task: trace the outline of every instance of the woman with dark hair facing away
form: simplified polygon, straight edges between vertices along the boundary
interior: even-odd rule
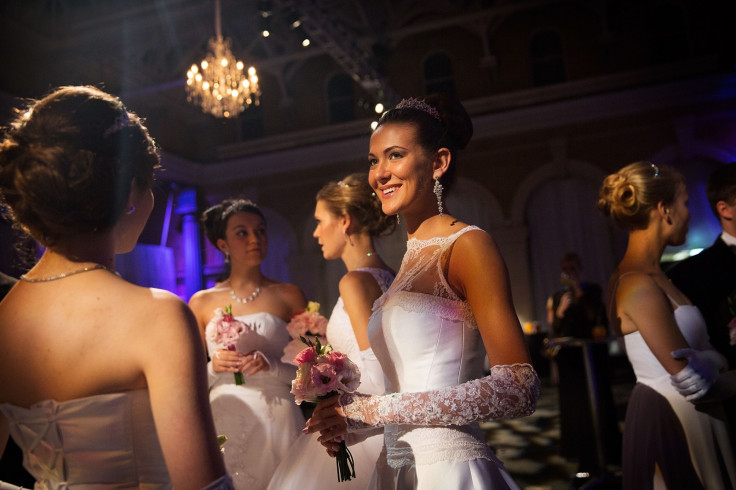
[[[399,214],[408,231],[407,251],[393,284],[374,306],[368,329],[368,338],[386,376],[387,395],[345,394],[320,402],[307,426],[307,432],[321,431],[321,440],[333,453],[336,449],[335,437],[376,427],[384,427],[384,446],[373,477],[372,488],[423,489],[456,488],[496,489],[517,487],[485,441],[477,421],[524,416],[533,412],[539,392],[539,378],[531,365],[521,327],[514,311],[506,266],[492,238],[479,228],[462,223],[450,215],[443,200],[457,162],[458,151],[464,148],[472,135],[472,122],[459,101],[445,94],[416,99],[405,99],[382,116],[370,139],[369,162],[369,182],[381,200],[384,214]],[[484,359],[487,354],[491,366],[489,375],[482,378]]]
[[[327,340],[335,350],[346,354],[359,368],[361,375],[359,390],[364,393],[383,394],[385,390],[383,371],[370,346],[367,329],[373,303],[386,290],[393,280],[395,274],[376,252],[374,239],[393,231],[396,223],[395,218],[382,213],[380,201],[369,184],[367,173],[354,173],[341,180],[327,183],[317,194],[314,216],[317,224],[313,234],[321,246],[325,260],[341,259],[347,270],[339,283],[340,296],[330,316],[326,331]],[[334,459],[327,455],[317,440],[317,434],[305,434],[300,437],[276,470],[269,488],[275,490],[287,488],[314,489],[363,489],[367,487],[382,445],[382,434],[378,431],[370,437],[350,445],[357,476],[349,481],[338,482],[335,476],[336,469]]]
[[[622,468],[623,488],[632,489],[667,488],[710,489],[736,488],[736,457],[730,444],[720,403],[712,403],[696,409],[697,400],[705,400],[709,389],[725,365],[725,359],[710,345],[704,320],[700,312],[679,289],[670,282],[659,264],[666,245],[677,246],[685,242],[689,222],[688,195],[682,175],[674,169],[645,162],[635,162],[606,177],[601,188],[598,203],[599,209],[629,234],[627,250],[610,279],[608,286],[608,316],[615,331],[623,338],[627,356],[638,379],[629,399],[624,423]]]
[[[41,258],[21,279],[0,304],[0,443],[4,448],[9,432],[24,452],[24,465],[42,488],[90,487],[101,488],[233,488],[220,455],[207,396],[205,361],[193,316],[185,303],[171,293],[130,284],[115,273],[115,254],[132,250],[153,208],[152,182],[159,157],[154,143],[140,119],[116,98],[93,87],[61,87],[35,103],[15,119],[0,146],[0,195],[13,220],[46,248]]]
[[[217,433],[229,437],[224,447],[225,462],[237,489],[255,490],[266,488],[276,467],[298,435],[305,418],[289,392],[296,368],[281,361],[284,346],[291,340],[285,326],[294,314],[306,308],[306,301],[303,293],[297,286],[272,280],[262,273],[261,265],[267,254],[268,243],[265,217],[255,203],[244,199],[227,199],[203,212],[202,220],[207,238],[225,257],[230,267],[227,279],[212,288],[195,293],[189,303],[196,317],[202,338],[211,359],[208,365],[210,399]],[[245,324],[245,330],[239,336],[233,350],[223,349],[212,341],[218,318],[214,311],[231,305],[232,316]],[[236,384],[234,373],[244,374],[244,384]]]

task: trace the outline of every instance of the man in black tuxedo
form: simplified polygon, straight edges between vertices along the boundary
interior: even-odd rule
[[[706,189],[707,195],[711,208],[721,224],[722,232],[712,246],[672,267],[667,273],[673,282],[701,311],[706,321],[711,345],[727,358],[730,371],[736,368],[736,342],[731,343],[731,335],[736,336],[736,332],[730,333],[729,324],[736,316],[736,161],[719,167],[709,178]],[[726,402],[726,406],[732,437],[736,442],[736,399],[733,397]]]

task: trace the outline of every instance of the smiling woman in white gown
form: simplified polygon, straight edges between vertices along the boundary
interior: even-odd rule
[[[194,312],[211,359],[208,365],[211,406],[217,432],[229,437],[224,446],[225,462],[237,489],[265,490],[274,470],[298,435],[304,419],[290,392],[290,384],[296,368],[281,361],[283,349],[290,339],[285,326],[292,315],[307,307],[303,292],[293,285],[277,282],[261,274],[261,264],[267,252],[266,221],[258,207],[249,200],[231,199],[210,208],[202,215],[207,237],[226,257],[231,269],[227,280],[192,296],[190,306]],[[213,343],[211,332],[216,326],[215,310],[232,304],[232,316],[245,324],[245,331],[240,334],[233,351]],[[234,373],[244,373],[244,385],[235,384]]]
[[[334,453],[336,446],[335,439],[346,434],[384,427],[384,444],[370,488],[387,489],[494,489],[517,488],[486,442],[476,421],[532,414],[539,391],[539,379],[531,365],[520,324],[513,307],[506,267],[490,235],[475,227],[460,222],[447,213],[442,192],[449,187],[459,150],[465,147],[472,134],[472,122],[460,103],[449,96],[429,96],[423,99],[406,99],[382,116],[369,141],[369,182],[381,200],[384,213],[391,215],[400,213],[408,233],[407,251],[394,282],[374,306],[368,329],[368,337],[387,379],[387,395],[345,394],[321,401],[308,424],[308,432],[320,431],[322,441]],[[484,353],[490,359],[491,373],[483,377]]]
[[[339,283],[340,296],[330,316],[326,332],[327,340],[334,349],[347,355],[360,368],[361,380],[359,391],[381,395],[384,391],[384,375],[368,341],[367,326],[373,302],[388,288],[395,274],[375,252],[373,238],[394,230],[395,219],[382,214],[379,201],[368,184],[367,173],[357,173],[327,184],[318,192],[315,211],[316,227],[314,233],[322,248],[322,252],[326,260],[341,259],[348,271]],[[305,434],[300,437],[276,470],[268,490],[295,488],[303,490],[346,489],[363,489],[367,487],[382,445],[382,433],[377,431],[373,435],[355,443],[348,441],[354,461],[356,476],[349,481],[338,482],[335,462],[317,440],[318,434]]]
[[[23,452],[23,465],[43,489],[90,488],[100,489],[129,488],[164,489],[232,488],[220,454],[207,397],[204,357],[192,314],[181,299],[168,292],[133,285],[115,274],[115,254],[132,251],[153,207],[152,183],[159,156],[143,122],[116,98],[93,87],[61,87],[20,113],[0,145],[0,194],[13,219],[46,248],[38,263],[25,273],[0,304],[0,455],[10,434]]]

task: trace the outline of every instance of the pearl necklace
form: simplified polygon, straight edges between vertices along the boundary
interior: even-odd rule
[[[62,273],[57,275],[39,278],[28,278],[25,274],[20,276],[20,279],[26,282],[32,283],[45,282],[61,279],[78,274],[91,271],[98,270],[105,270],[114,274],[120,277],[120,274],[112,269],[100,264],[97,264],[93,266],[88,266],[80,269],[69,272]]]
[[[230,294],[233,300],[242,303],[246,303],[250,302],[254,300],[258,297],[262,290],[262,289],[259,285],[253,292],[250,296],[246,298],[242,298],[238,296],[232,288],[230,290]]]

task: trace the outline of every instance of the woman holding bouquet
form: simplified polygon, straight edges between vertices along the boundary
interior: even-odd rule
[[[348,271],[339,282],[340,296],[330,316],[326,331],[327,339],[334,350],[347,355],[359,368],[361,375],[359,390],[364,393],[383,394],[385,390],[383,372],[370,346],[367,329],[373,303],[391,284],[394,273],[375,251],[374,238],[393,231],[396,219],[382,213],[380,202],[368,183],[367,173],[357,173],[327,184],[318,192],[315,213],[317,225],[313,234],[321,246],[324,258],[328,260],[341,259]],[[289,488],[310,489],[366,489],[382,444],[382,433],[378,433],[349,447],[355,462],[356,477],[348,481],[337,482],[335,461],[325,453],[315,434],[306,434],[300,437],[275,472],[268,489],[276,490]]]
[[[384,214],[400,214],[408,233],[407,251],[394,282],[374,306],[368,329],[368,338],[386,376],[388,395],[345,394],[321,401],[307,425],[306,432],[321,431],[320,439],[334,454],[339,436],[378,427],[384,427],[384,445],[372,481],[372,488],[421,489],[458,488],[496,489],[517,487],[484,440],[477,421],[524,416],[534,412],[540,381],[530,363],[522,331],[513,306],[506,267],[491,237],[481,229],[460,222],[448,214],[443,198],[457,164],[457,152],[466,146],[472,134],[472,122],[460,103],[446,94],[417,99],[405,99],[382,116],[370,139],[369,182],[382,202]],[[491,375],[482,377],[485,354],[490,359]]]
[[[268,246],[265,217],[253,202],[242,199],[228,199],[204,211],[202,218],[207,238],[225,257],[230,266],[229,277],[212,288],[198,292],[189,300],[199,325],[202,339],[211,358],[208,367],[211,405],[217,432],[228,437],[224,447],[225,462],[237,489],[265,489],[275,468],[299,434],[304,418],[299,408],[294,404],[290,389],[295,367],[281,362],[282,351],[290,338],[285,326],[293,315],[306,307],[306,300],[301,290],[294,285],[278,282],[263,275],[261,268]],[[225,321],[241,328],[230,350],[215,335]],[[236,384],[236,376],[244,377],[244,384]]]
[[[153,207],[152,182],[160,156],[142,121],[116,98],[93,87],[60,87],[16,117],[0,146],[0,196],[12,219],[45,247],[42,257],[17,283],[0,304],[0,454],[10,433],[23,451],[25,468],[33,475],[39,488],[175,488],[179,489],[232,488],[219,450],[207,396],[205,361],[193,316],[184,303],[171,293],[130,284],[115,273],[115,254],[129,252],[135,245]]]

